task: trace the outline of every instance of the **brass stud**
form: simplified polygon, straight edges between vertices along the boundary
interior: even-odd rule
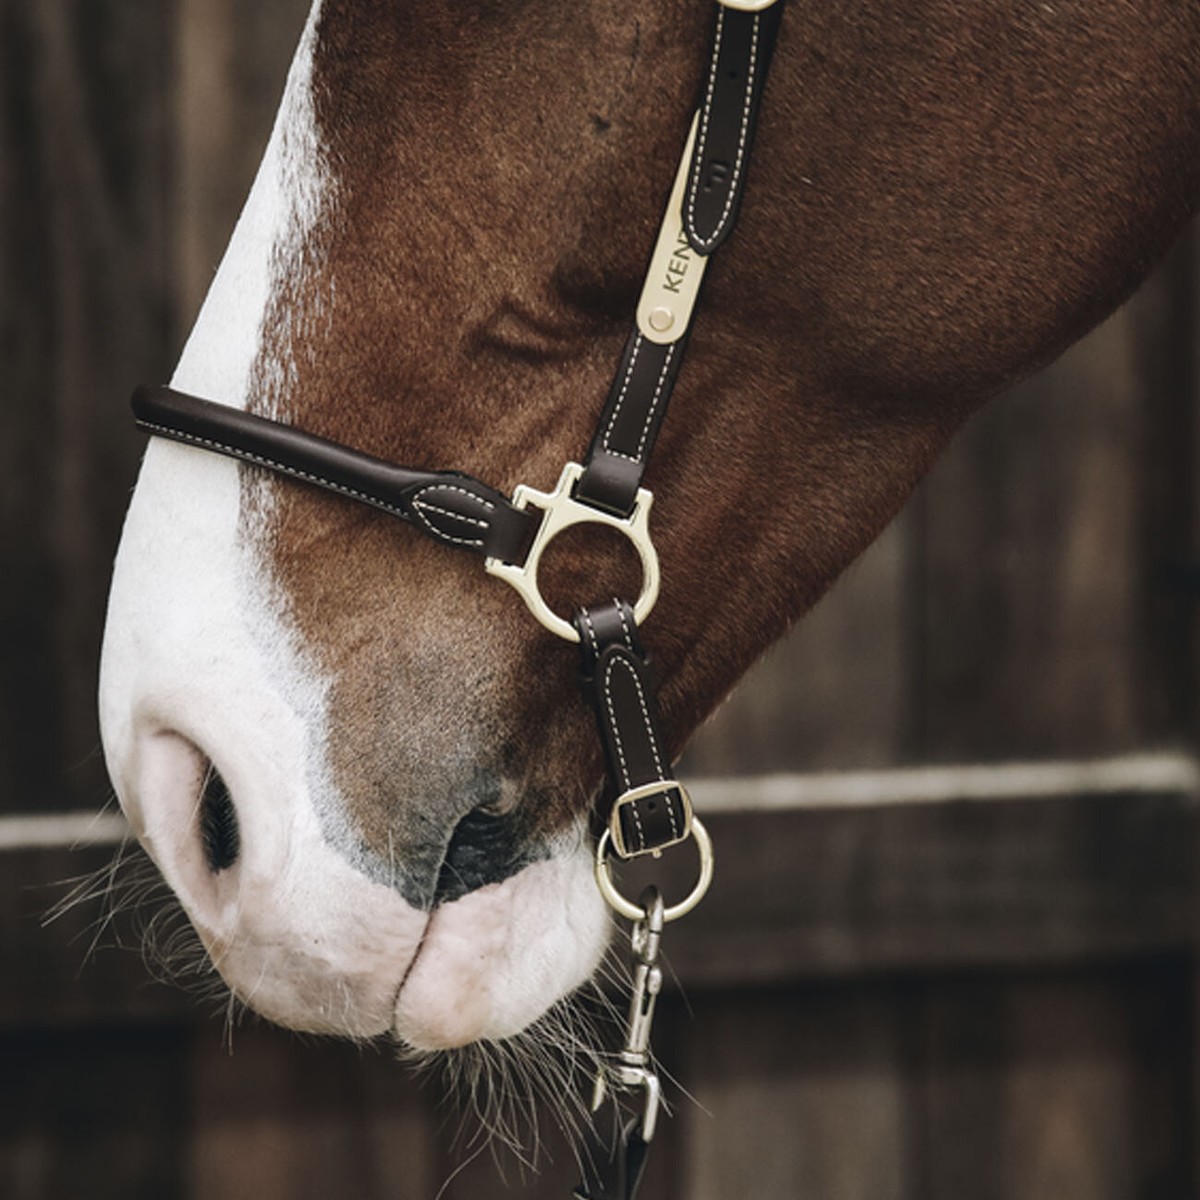
[[[648,322],[653,330],[659,332],[665,332],[671,328],[674,323],[674,314],[669,308],[661,306],[652,309],[648,315]]]

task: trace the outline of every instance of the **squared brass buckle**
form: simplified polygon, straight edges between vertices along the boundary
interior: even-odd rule
[[[630,789],[620,795],[613,803],[608,826],[613,848],[620,859],[627,860],[646,854],[658,858],[663,850],[686,841],[691,834],[693,823],[693,808],[690,796],[683,784],[674,779],[665,779]],[[682,803],[682,823],[677,836],[669,840],[644,849],[631,849],[628,845],[620,818],[622,810],[646,798],[672,791],[678,792]]]

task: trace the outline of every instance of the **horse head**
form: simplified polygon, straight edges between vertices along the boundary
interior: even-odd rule
[[[118,555],[103,654],[100,716],[111,776],[135,831],[180,898],[221,975],[245,1002],[287,1026],[363,1037],[388,1032],[421,1049],[519,1032],[592,972],[609,924],[591,877],[590,816],[601,772],[592,718],[578,697],[575,658],[533,621],[513,591],[384,514],[190,447],[154,440],[147,451]],[[919,6],[791,5],[779,35],[741,226],[710,274],[684,370],[648,476],[664,584],[643,634],[656,663],[665,736],[673,755],[761,651],[806,610],[888,521],[972,408],[1007,382],[1050,358],[1126,297],[1192,212],[1198,191],[1197,12],[1161,0],[1129,36],[1130,5],[980,7],[937,1]],[[180,389],[278,419],[393,461],[465,471],[508,493],[520,482],[546,490],[587,443],[610,386],[701,77],[712,13],[682,0],[630,9],[601,0],[409,4],[319,0],[308,17],[261,170],[172,381]],[[637,564],[600,539],[563,535],[545,564],[544,590],[557,610],[637,589]]]

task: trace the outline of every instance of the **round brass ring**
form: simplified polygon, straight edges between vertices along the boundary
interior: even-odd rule
[[[700,859],[700,871],[697,881],[689,895],[677,904],[666,908],[663,915],[664,923],[668,923],[688,914],[696,907],[708,890],[712,880],[714,862],[712,842],[703,825],[698,819],[692,818],[691,829]],[[611,832],[606,828],[597,842],[594,860],[594,871],[597,884],[604,899],[617,913],[632,921],[644,920],[646,911],[620,893],[614,884],[608,851],[611,843]]]

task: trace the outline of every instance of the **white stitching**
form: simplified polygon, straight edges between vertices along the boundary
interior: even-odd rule
[[[635,684],[646,729],[648,740],[660,781],[666,779],[666,774],[664,770],[651,723],[645,696],[640,679],[632,668],[626,663]]]
[[[425,493],[444,490],[457,493],[468,497],[490,510],[496,508],[494,504],[469,489],[456,485],[441,483],[435,483],[426,485],[418,489],[418,493]],[[462,517],[464,521],[472,518]]]
[[[643,337],[639,331],[614,412],[606,427],[602,446],[607,453],[633,463],[641,463],[645,447],[662,394],[673,358],[679,343],[670,343],[659,374],[651,404],[643,422],[636,455],[630,455],[612,448],[610,444],[611,434],[626,395]]]
[[[614,657],[607,665],[604,693],[621,770],[624,790],[629,790],[630,778],[611,695],[611,683],[614,666],[623,665],[628,672],[637,693],[648,741],[658,775],[658,781],[666,781],[666,776],[650,719],[645,695],[637,672],[626,660]],[[632,812],[642,846],[646,846],[646,839],[637,803],[628,806]],[[673,838],[679,839],[680,835],[673,808],[669,801],[664,801]]]
[[[710,67],[709,87],[706,96],[701,125],[693,158],[693,170],[688,189],[687,221],[689,232],[700,246],[709,249],[715,244],[723,230],[738,189],[738,183],[745,157],[745,149],[756,70],[760,14],[755,14],[753,21],[749,65],[737,151],[732,180],[728,189],[724,207],[713,233],[708,239],[701,238],[695,226],[695,205],[700,184],[700,172],[705,150],[710,112],[715,89],[716,69],[723,34],[724,8],[718,14],[718,22],[714,42],[714,52]]]
[[[145,420],[138,420],[140,426],[169,439],[191,443],[316,484],[387,511],[403,519],[407,519],[409,514],[405,510],[364,492],[359,491],[326,478],[253,453],[225,442],[220,442]]]
[[[617,728],[610,693],[612,669],[615,664],[621,664],[627,669],[636,688],[646,730],[648,741],[660,782],[665,780],[666,776],[651,724],[644,692],[639,678],[633,667],[623,659],[614,657],[610,662],[608,668],[605,695],[615,732]],[[616,739],[620,755],[623,775],[627,789],[629,785],[629,777],[620,743],[618,733]]]
[[[688,221],[689,231],[700,241],[694,227],[694,209],[696,194],[699,188],[700,172],[706,146],[709,122],[717,77],[717,67],[724,29],[724,9],[722,5],[718,10],[712,57],[710,61],[705,101],[702,111],[701,123],[693,153],[692,167],[688,190]]]
[[[637,690],[647,736],[660,780],[665,780],[666,776],[650,719],[647,703],[636,671],[626,663]],[[629,650],[635,653],[631,630],[626,621],[623,606],[614,597],[614,601]],[[669,800],[663,800],[674,839],[680,837],[672,804]],[[640,820],[637,816],[637,808],[636,803],[633,808],[640,832],[641,826]]]
[[[645,445],[658,405],[675,351],[678,345],[677,341],[669,346],[661,369],[651,405],[646,416],[638,446],[637,457],[634,461],[641,461]]]
[[[622,626],[626,643],[632,653],[636,653],[629,628],[625,619],[624,609],[618,598],[614,597],[613,602]]]
[[[618,451],[612,450],[610,444],[611,435],[627,393],[637,359],[643,340],[643,336],[639,331],[636,336],[624,377],[615,407],[605,428],[602,444],[604,449],[608,452],[631,461],[636,461]]]
[[[676,822],[673,806],[669,800],[664,800],[668,818],[672,833],[673,838],[678,839],[682,836],[679,831]]]
[[[453,535],[438,526],[427,516],[424,510],[458,521],[477,526],[486,531],[489,524],[482,520],[465,516],[414,497],[413,503],[414,515],[439,539],[466,546],[480,546],[484,544],[482,538],[466,538]]]
[[[413,515],[438,538],[463,546],[484,546],[483,538],[472,539],[456,537],[441,530],[419,509],[423,507],[464,522],[477,525],[486,530],[488,526],[485,521],[460,515],[413,498],[414,509],[412,513],[372,495],[338,483],[325,477],[299,469],[230,444],[203,437],[146,420],[140,420],[139,425],[169,439],[189,443],[215,451],[321,486],[386,511],[406,521]],[[441,489],[460,492],[474,498],[491,509],[494,505],[466,489],[451,485],[439,484],[426,486],[422,491]]]
[[[594,655],[598,661],[600,655],[600,649],[589,611],[583,608],[582,612],[589,637],[592,644]]]
[[[629,790],[630,779],[620,735],[620,730],[612,700],[611,685],[613,669],[616,664],[623,663],[623,660],[612,658],[607,665],[605,675],[604,694],[615,746],[617,751],[622,778],[623,790]]]
[[[414,498],[412,503],[415,508],[422,509],[467,524],[476,526],[484,530],[488,529],[488,522],[480,519],[467,516],[418,498]]]

